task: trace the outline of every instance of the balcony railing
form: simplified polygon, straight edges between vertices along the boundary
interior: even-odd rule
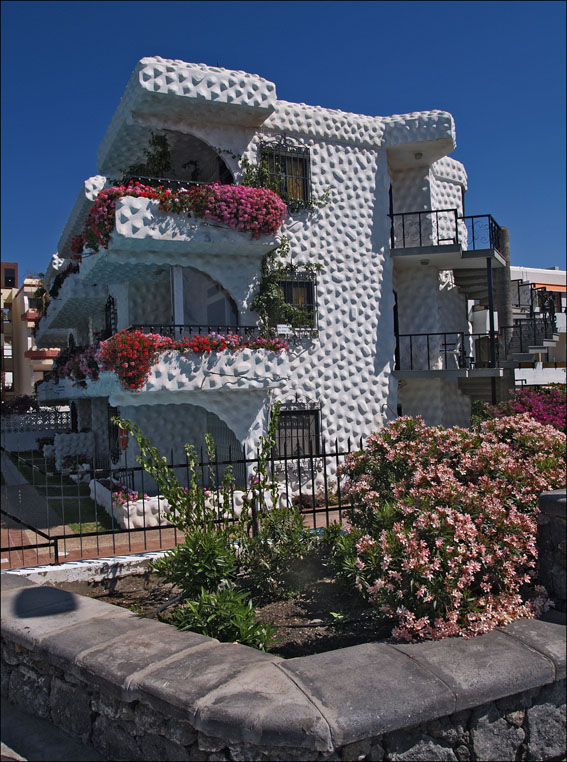
[[[160,178],[145,176],[132,175],[124,178],[124,185],[128,185],[131,181],[133,183],[138,182],[143,185],[153,187],[163,187],[172,190],[178,190],[192,186],[197,186],[209,184],[210,181],[178,180],[167,178]]]
[[[131,324],[128,330],[140,330],[146,333],[155,333],[173,338],[177,338],[190,337],[194,335],[204,335],[214,333],[225,335],[229,333],[251,338],[259,337],[260,329],[256,326],[229,325],[209,324],[175,324],[169,323],[163,324],[153,323],[151,324]]]
[[[500,329],[500,335],[504,344],[506,355],[509,356],[515,353],[528,353],[531,347],[545,347],[544,342],[552,340],[556,327],[556,323],[555,316],[540,315],[534,316],[524,319],[516,319],[513,326],[505,326]]]
[[[397,213],[391,215],[391,249],[431,246],[456,245],[461,244],[465,250],[495,249],[500,251],[500,228],[491,215],[458,216],[458,209],[444,209]]]
[[[404,334],[398,334],[395,357],[395,370],[450,370],[469,369],[492,366],[491,359],[491,337],[489,333],[470,333],[463,331]],[[494,352],[498,361],[498,347],[494,336]]]

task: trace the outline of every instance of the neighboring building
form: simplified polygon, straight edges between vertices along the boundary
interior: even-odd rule
[[[182,458],[184,441],[201,445],[203,432],[211,431],[221,450],[254,452],[275,400],[283,402],[278,448],[320,450],[322,441],[344,445],[377,430],[398,414],[422,414],[428,423],[469,425],[472,398],[503,399],[513,384],[513,359],[504,354],[497,327],[511,325],[508,235],[490,216],[465,216],[464,200],[467,182],[464,166],[448,156],[456,147],[453,116],[440,110],[385,117],[372,117],[277,100],[274,84],[252,74],[158,58],[143,58],[137,65],[98,151],[98,175],[85,180],[46,276],[46,288],[57,291],[39,325],[38,346],[87,345],[98,337],[137,325],[171,335],[190,334],[205,327],[242,332],[259,321],[250,306],[259,284],[263,257],[277,246],[279,237],[238,232],[225,226],[158,210],[156,200],[128,197],[117,200],[115,226],[106,249],[83,252],[79,272],[74,272],[71,247],[99,193],[129,170],[146,185],[160,185],[165,177],[172,188],[201,182],[240,183],[245,169],[238,157],[264,166],[271,182],[288,201],[288,217],[281,230],[289,239],[291,268],[281,284],[288,303],[315,309],[313,320],[292,339],[288,356],[260,350],[195,359],[163,356],[140,392],[125,390],[111,372],[81,389],[69,381],[42,383],[38,392],[43,403],[76,402],[77,430],[91,430],[97,456],[112,451],[115,461],[125,463],[109,416],[117,412],[140,425],[156,446],[176,459]],[[171,160],[168,173],[148,179],[150,139],[166,138]],[[306,267],[307,262],[321,265],[318,272]],[[329,203],[318,203],[329,190]]]
[[[2,332],[1,337],[2,371],[1,381],[2,389],[2,399],[7,401],[21,395],[35,396],[35,383],[43,379],[45,373],[51,370],[54,358],[59,354],[59,348],[50,348],[38,349],[35,344],[34,335],[35,324],[41,314],[42,300],[35,295],[42,282],[39,278],[27,277],[18,288],[18,263],[2,263],[0,272],[1,284]]]
[[[515,372],[516,385],[540,385],[552,383],[566,383],[566,354],[567,272],[556,267],[550,268],[532,268],[511,266],[512,298],[516,318],[523,323],[523,332],[515,331],[523,340],[522,352],[528,351],[531,356],[523,358]],[[532,327],[535,322],[553,324],[552,336],[547,333],[546,339],[533,341],[534,331]],[[523,337],[527,331],[529,342]]]

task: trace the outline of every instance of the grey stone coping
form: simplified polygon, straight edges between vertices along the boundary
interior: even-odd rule
[[[565,489],[560,489],[542,493],[539,497],[539,506],[542,513],[549,515],[561,517],[565,518],[567,514],[567,494]]]
[[[2,637],[33,652],[37,657],[119,694],[126,701],[140,700],[188,722],[208,736],[259,746],[301,748],[324,752],[367,738],[427,721],[551,683],[565,676],[565,627],[549,621],[521,620],[471,640],[457,638],[411,645],[369,644],[288,660],[239,645],[225,643],[190,632],[182,632],[107,603],[46,586],[39,586],[18,575],[2,575]]]

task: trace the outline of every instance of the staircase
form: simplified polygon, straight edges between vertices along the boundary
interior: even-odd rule
[[[478,377],[458,378],[458,384],[459,390],[473,400],[492,403],[492,383],[495,383],[496,403],[508,399],[510,390],[513,386],[513,376],[507,375],[500,377]]]
[[[460,269],[453,271],[454,281],[460,292],[468,299],[474,299],[479,300],[481,304],[488,305],[488,287],[486,269]]]

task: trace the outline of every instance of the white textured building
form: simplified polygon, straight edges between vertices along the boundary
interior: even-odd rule
[[[276,235],[255,237],[216,223],[159,211],[154,199],[127,197],[117,202],[115,226],[107,249],[83,253],[79,271],[62,280],[37,333],[39,346],[86,345],[99,330],[107,334],[136,325],[158,332],[194,332],[196,326],[245,328],[259,322],[250,306],[260,283],[262,259],[285,233],[296,272],[282,288],[291,301],[316,304],[316,321],[291,340],[288,354],[254,350],[205,356],[163,354],[141,391],[126,391],[111,371],[81,389],[68,380],[40,385],[41,402],[76,401],[78,426],[90,444],[69,440],[69,449],[93,448],[103,456],[113,435],[108,416],[115,411],[140,425],[160,449],[178,459],[185,441],[201,444],[204,431],[212,431],[223,449],[244,446],[253,453],[275,399],[283,401],[282,431],[290,448],[312,436],[314,451],[337,440],[340,446],[376,430],[398,414],[422,414],[429,423],[469,425],[471,398],[488,392],[495,398],[505,393],[513,373],[498,356],[497,323],[506,324],[507,234],[489,217],[465,217],[466,171],[449,154],[455,149],[455,126],[451,114],[437,110],[384,117],[368,116],[277,100],[275,85],[258,75],[158,58],[143,58],[136,66],[98,151],[98,175],[85,180],[47,274],[47,289],[71,262],[71,239],[81,232],[96,195],[133,166],[145,164],[152,135],[166,136],[172,158],[168,178],[184,184],[195,182],[239,183],[243,176],[242,156],[252,164],[267,161],[272,177],[289,202],[287,219]],[[305,262],[321,265],[313,281],[301,271]],[[328,204],[316,203],[328,192]]]

